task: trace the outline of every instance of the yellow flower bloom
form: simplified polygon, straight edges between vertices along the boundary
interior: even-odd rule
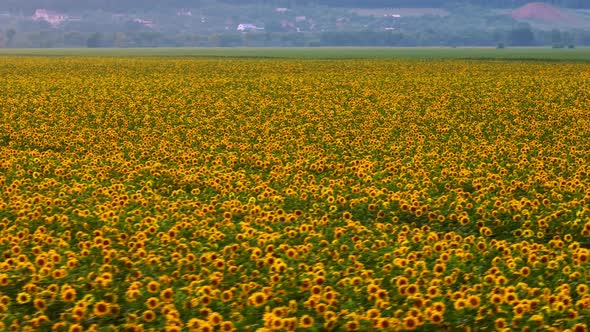
[[[23,304],[27,303],[31,301],[31,297],[28,293],[24,292],[19,292],[16,298],[18,304]]]

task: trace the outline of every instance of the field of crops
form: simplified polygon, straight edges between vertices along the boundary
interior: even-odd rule
[[[40,48],[19,49],[11,48],[0,48],[0,56],[97,56],[120,57],[197,57],[260,58],[317,59],[457,59],[520,60],[543,61],[565,61],[590,62],[590,47],[585,47],[570,49],[555,49],[548,47],[511,47],[503,49],[498,49],[491,47],[462,47],[458,48],[444,47],[288,47],[281,48],[265,47],[242,47],[230,48],[226,47],[214,48],[176,48]]]
[[[470,330],[587,330],[590,310],[590,64],[448,60],[346,60],[41,57],[0,57],[0,312],[0,330],[79,331],[179,331]]]

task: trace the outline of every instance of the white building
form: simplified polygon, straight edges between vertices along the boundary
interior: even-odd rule
[[[157,27],[155,23],[153,21],[149,20],[141,19],[142,18],[137,18],[132,21],[138,24],[142,25],[146,27],[154,29]]]
[[[264,28],[260,28],[254,25],[254,24],[243,23],[238,25],[236,30],[239,31],[244,32],[256,30],[264,30]]]
[[[193,15],[191,11],[192,10],[186,9],[180,9],[182,10],[177,11],[177,16],[187,16],[192,17]]]
[[[64,14],[52,11],[45,9],[36,9],[35,13],[33,14],[32,19],[35,21],[45,21],[52,25],[52,26],[56,26],[68,20],[68,16]]]

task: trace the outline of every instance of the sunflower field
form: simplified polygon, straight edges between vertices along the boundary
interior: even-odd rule
[[[590,319],[590,67],[588,63],[446,60],[341,60],[72,57],[4,57],[0,62],[0,331],[297,331],[458,330],[587,331]]]

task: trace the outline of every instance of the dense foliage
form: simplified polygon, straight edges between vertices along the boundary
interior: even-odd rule
[[[444,7],[462,5],[470,5],[488,7],[507,7],[511,8],[524,5],[530,2],[536,2],[533,0],[459,0],[454,1],[442,0],[274,0],[222,0],[225,2],[238,4],[249,3],[273,3],[286,5],[311,4],[345,7],[393,8],[398,7]],[[590,4],[584,0],[546,0],[539,2],[544,2],[559,6],[585,8],[590,7]]]
[[[167,59],[157,58],[4,58],[0,58],[0,241],[0,330],[81,331],[125,327],[129,330],[199,331],[340,329],[345,330],[438,330],[444,327],[508,327],[584,331],[590,310],[589,271],[590,201],[590,97],[588,64],[460,61]]]

